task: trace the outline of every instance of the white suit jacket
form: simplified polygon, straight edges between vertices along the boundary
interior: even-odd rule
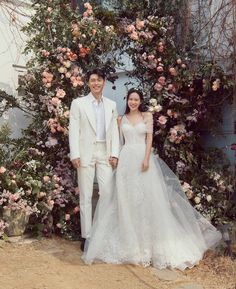
[[[92,94],[91,93],[86,96],[77,98],[72,101],[70,112],[69,133],[70,157],[71,161],[77,158],[80,158],[81,166],[88,166],[92,158],[94,144],[96,143],[96,126],[95,113],[92,104],[91,98]],[[116,103],[107,98],[103,97],[105,115],[106,137],[107,159],[108,160],[110,156],[117,157],[118,159],[119,151],[119,135],[117,121],[117,114]]]

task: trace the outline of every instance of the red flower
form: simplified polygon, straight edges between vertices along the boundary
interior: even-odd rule
[[[90,51],[90,48],[82,47],[81,46],[79,56],[83,58],[86,57],[87,53],[88,55]]]

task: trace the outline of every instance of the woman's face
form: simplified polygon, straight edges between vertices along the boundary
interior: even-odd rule
[[[141,103],[140,97],[138,93],[134,92],[133,92],[129,95],[128,100],[128,106],[130,110],[130,111],[134,111],[139,110],[139,107]]]

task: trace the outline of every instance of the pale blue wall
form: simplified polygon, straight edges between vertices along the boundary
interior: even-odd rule
[[[216,134],[215,136],[206,135],[204,138],[206,147],[210,147],[211,146],[215,147],[222,148],[225,153],[230,161],[230,162],[233,167],[235,164],[236,159],[235,152],[230,148],[231,144],[236,143],[236,135],[234,132],[234,123],[236,120],[236,110],[233,106],[227,106],[224,108],[223,117],[223,124],[220,126],[221,132]]]

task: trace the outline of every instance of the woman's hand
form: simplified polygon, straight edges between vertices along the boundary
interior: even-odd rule
[[[149,166],[149,160],[148,159],[144,159],[144,160],[142,164],[142,172],[144,172],[148,170]]]

